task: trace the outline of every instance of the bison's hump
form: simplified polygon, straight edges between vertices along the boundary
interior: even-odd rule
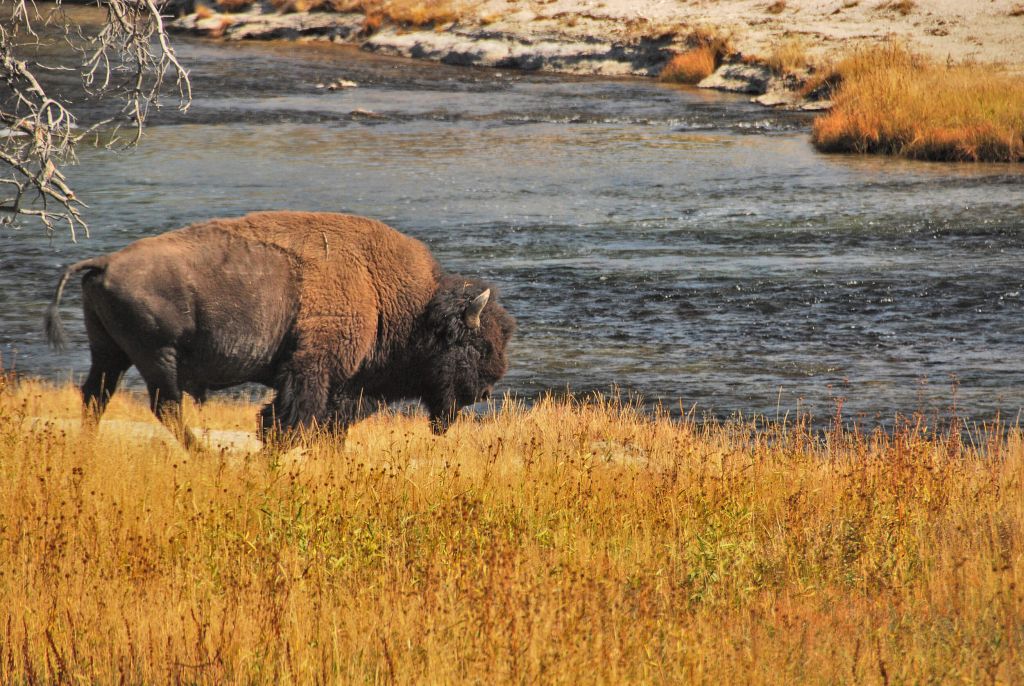
[[[298,328],[317,332],[316,336],[362,337],[365,327],[370,327],[375,346],[391,347],[402,343],[436,291],[442,271],[425,244],[376,220],[349,214],[314,212],[276,211],[252,213],[238,218],[212,220],[182,230],[198,239],[212,231],[275,247],[287,253],[294,262],[299,295]],[[343,323],[360,321],[359,332],[346,330]],[[324,317],[338,324],[327,333],[323,328]]]

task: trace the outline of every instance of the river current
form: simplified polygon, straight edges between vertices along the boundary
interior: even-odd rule
[[[76,283],[69,287],[62,312],[73,343],[65,355],[46,349],[40,320],[63,265],[197,220],[267,209],[330,210],[370,215],[427,242],[446,269],[492,280],[518,323],[510,371],[499,389],[530,400],[548,392],[622,391],[654,403],[721,416],[805,412],[827,419],[841,398],[845,413],[871,424],[888,423],[897,413],[959,416],[1014,419],[1024,404],[1024,273],[1024,171],[1018,166],[941,164],[818,154],[809,143],[810,117],[764,109],[741,97],[635,80],[580,78],[461,68],[368,55],[343,46],[285,43],[226,44],[178,38],[179,54],[192,71],[196,100],[187,116],[165,111],[154,118],[141,146],[124,154],[86,148],[70,174],[89,206],[91,238],[44,237],[35,225],[0,228],[0,353],[5,367],[55,380],[81,379],[89,364]],[[359,86],[333,92],[316,86],[342,77]]]

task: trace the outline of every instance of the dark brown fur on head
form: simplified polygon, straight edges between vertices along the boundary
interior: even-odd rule
[[[417,345],[424,372],[425,401],[430,411],[432,424],[436,431],[443,431],[461,408],[488,398],[495,384],[508,369],[507,344],[515,329],[515,322],[499,303],[496,288],[480,280],[453,275],[444,275],[439,279],[438,288],[425,310],[419,331],[422,335]],[[466,320],[474,299],[489,290],[490,296],[479,317],[479,327]]]

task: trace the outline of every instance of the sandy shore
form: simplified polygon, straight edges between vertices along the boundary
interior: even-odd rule
[[[118,439],[143,445],[154,442],[180,448],[180,444],[170,431],[156,420],[147,422],[106,419],[99,423],[98,435],[101,439],[107,441]],[[211,429],[193,426],[191,429],[207,449],[216,452],[224,451],[243,455],[257,453],[264,447],[254,432],[220,429]],[[32,430],[39,431],[52,428],[68,435],[78,435],[81,431],[81,420],[61,417],[26,417],[27,426]]]
[[[621,41],[640,35],[655,36],[667,30],[683,32],[700,28],[730,36],[736,49],[745,55],[766,56],[781,42],[796,40],[803,42],[809,54],[818,59],[840,54],[855,45],[895,39],[933,58],[1011,64],[1024,71],[1024,4],[1016,0],[920,0],[910,3],[905,15],[897,3],[874,0],[790,0],[778,4],[769,0],[694,0],[687,2],[668,0],[557,0],[549,3],[491,0],[480,7],[478,16],[501,16],[491,26],[496,30],[530,33],[540,31],[557,32],[576,39],[588,36]],[[518,8],[513,13],[504,8]]]

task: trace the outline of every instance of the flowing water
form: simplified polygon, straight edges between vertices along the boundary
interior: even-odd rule
[[[826,419],[842,398],[845,412],[879,424],[899,413],[959,414],[981,419],[1015,416],[1024,405],[1024,273],[1024,174],[1019,166],[963,166],[817,154],[809,144],[809,117],[766,110],[739,97],[637,81],[578,78],[468,69],[377,57],[336,46],[291,43],[223,44],[179,38],[180,55],[193,71],[196,99],[188,116],[160,113],[139,148],[126,154],[86,149],[72,178],[90,206],[91,237],[73,244],[61,234],[48,241],[34,225],[0,230],[0,352],[7,367],[57,380],[80,379],[89,364],[76,284],[69,287],[63,310],[73,343],[66,355],[47,351],[41,331],[41,317],[63,265],[204,218],[277,208],[343,211],[373,216],[425,241],[448,269],[491,279],[520,325],[503,389],[528,399],[550,391],[623,390],[673,406],[721,415],[805,411]],[[341,77],[358,82],[359,88],[330,92],[315,85]]]

